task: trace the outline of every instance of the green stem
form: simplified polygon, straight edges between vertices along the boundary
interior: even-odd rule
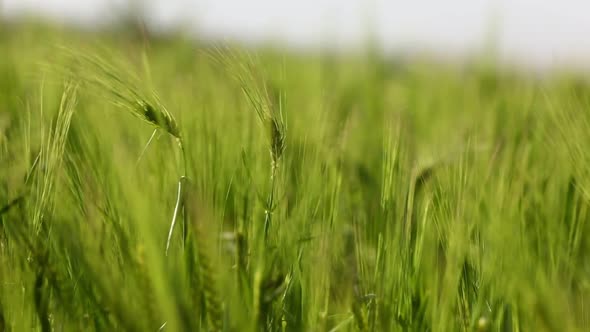
[[[271,173],[271,188],[267,202],[267,206],[265,212],[264,235],[264,239],[266,243],[269,231],[272,220],[272,215],[274,202],[274,198],[276,179],[276,164],[273,162]]]
[[[182,218],[183,216],[182,225],[182,246],[184,250],[186,238],[186,217],[184,200],[183,181],[188,180],[186,175],[187,171],[187,162],[185,150],[181,140],[179,138],[178,143],[181,151],[183,162],[183,174],[180,178],[178,184],[178,189],[177,198],[176,202],[173,216],[168,234],[166,245],[165,254],[168,255],[169,248],[171,241],[172,236],[176,223],[177,218],[180,211],[182,208]]]

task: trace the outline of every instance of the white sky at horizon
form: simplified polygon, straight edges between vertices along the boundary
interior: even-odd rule
[[[146,16],[152,26],[162,28],[180,26],[209,38],[229,38],[253,42],[275,42],[296,47],[316,47],[328,45],[346,48],[360,45],[369,30],[374,32],[378,43],[386,50],[426,49],[442,54],[465,55],[482,49],[493,27],[498,49],[502,57],[543,66],[574,64],[590,67],[590,1],[580,0],[449,0],[445,1],[427,0],[401,1],[393,0],[157,0],[134,0],[146,8]],[[129,0],[0,0],[0,14],[10,16],[26,13],[45,16],[62,21],[88,25],[103,24],[116,18]]]

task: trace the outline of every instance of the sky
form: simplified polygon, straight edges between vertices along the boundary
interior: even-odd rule
[[[329,0],[131,0],[143,7],[146,18],[154,29],[181,27],[206,38],[234,39],[254,43],[271,42],[297,48],[335,47],[345,49],[361,46],[370,32],[384,51],[403,51],[424,50],[443,55],[465,56],[482,50],[491,39],[495,42],[496,49],[502,59],[537,66],[554,66],[569,65],[590,67],[590,0],[584,0]],[[130,0],[0,0],[0,14],[7,16],[17,16],[24,13],[46,16],[60,21],[91,26],[109,24],[129,5]]]

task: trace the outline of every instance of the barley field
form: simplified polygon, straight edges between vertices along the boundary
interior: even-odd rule
[[[84,32],[31,24],[0,26],[0,331],[590,331],[590,87],[582,73],[559,71],[535,73],[495,65],[494,59],[480,58],[461,65],[417,58],[380,57],[372,49],[348,55],[286,52],[271,48],[246,49],[237,45],[197,43],[179,35],[148,38],[136,33]]]

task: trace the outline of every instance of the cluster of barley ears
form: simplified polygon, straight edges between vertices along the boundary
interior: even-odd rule
[[[211,329],[221,330],[223,326],[224,305],[217,289],[216,279],[218,274],[213,265],[214,257],[210,238],[216,238],[214,234],[207,234],[211,229],[204,226],[209,220],[201,220],[203,216],[195,212],[195,206],[188,205],[189,200],[194,205],[194,197],[189,197],[190,182],[186,175],[187,169],[184,140],[179,125],[172,114],[167,110],[156,93],[143,89],[145,83],[124,65],[104,60],[104,56],[64,50],[69,62],[76,65],[63,69],[69,78],[77,80],[81,85],[91,87],[94,92],[98,91],[109,102],[117,108],[129,113],[154,127],[154,132],[146,144],[144,152],[157,132],[163,132],[175,139],[181,151],[184,165],[184,169],[178,183],[177,198],[166,242],[165,254],[168,255],[174,230],[177,223],[178,216],[182,215],[184,223],[191,217],[192,232],[197,242],[194,248],[197,254],[199,283],[203,285],[205,308]],[[264,131],[270,156],[269,174],[271,182],[265,201],[264,228],[264,243],[266,243],[273,220],[272,215],[276,205],[277,181],[281,162],[286,146],[286,137],[287,127],[283,112],[283,96],[276,97],[253,55],[248,54],[243,57],[232,51],[219,52],[220,62],[236,80]],[[262,326],[269,323],[272,302],[281,293],[285,291],[285,275],[272,273],[262,260],[251,276],[254,313],[256,320],[255,325]],[[250,250],[242,246],[240,256]],[[186,238],[183,225],[183,246]],[[247,263],[240,263],[244,269]]]

